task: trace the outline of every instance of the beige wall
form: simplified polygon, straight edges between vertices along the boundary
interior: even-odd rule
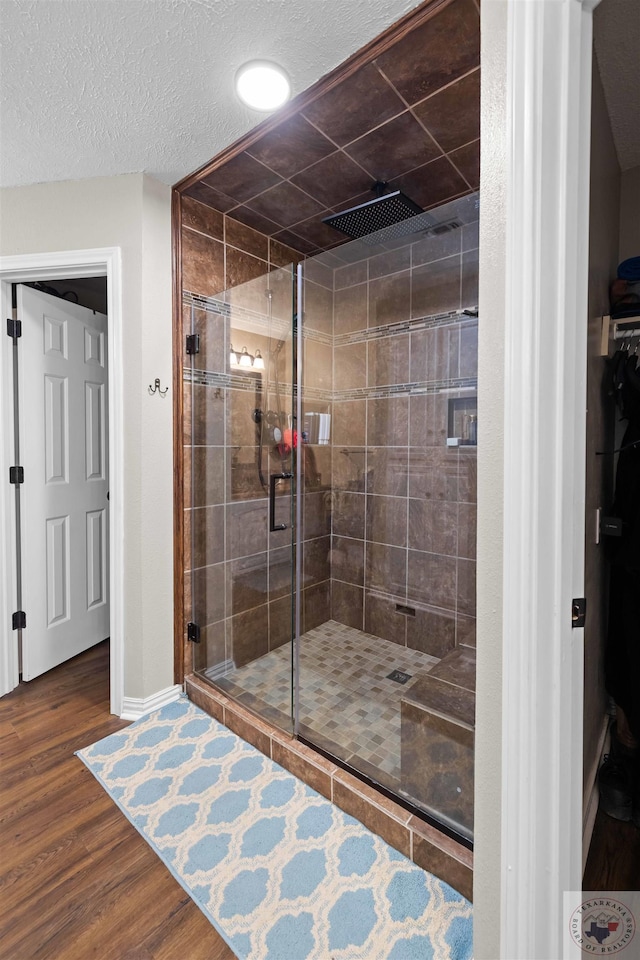
[[[640,165],[622,173],[621,183],[620,236],[619,247],[619,256],[620,260],[640,255]]]
[[[584,719],[583,759],[585,788],[590,791],[595,767],[598,763],[599,743],[607,702],[603,677],[603,657],[607,631],[608,567],[605,554],[605,543],[595,543],[596,510],[600,507],[606,512],[613,495],[613,457],[598,456],[597,451],[614,448],[614,409],[602,389],[607,360],[600,356],[601,316],[609,312],[609,286],[616,273],[620,222],[620,172],[597,63],[593,58],[592,107],[588,317],[586,470],[585,594],[589,613],[585,626]]]
[[[148,698],[173,683],[172,484],[172,406],[170,393],[163,399],[148,394],[147,387],[158,375],[164,385],[172,382],[170,188],[139,173],[118,177],[48,183],[0,190],[0,255],[13,255],[119,246],[122,254],[122,296],[125,337],[123,406],[124,410],[125,541],[124,545],[125,615],[124,695],[128,698]]]
[[[502,634],[502,606],[504,390],[505,272],[506,246],[506,197],[505,193],[507,4],[500,0],[482,3],[481,149],[478,386],[478,419],[481,439],[478,448],[477,609],[477,663],[474,858],[474,958],[480,960],[500,957],[501,875],[501,816],[502,794],[501,772]]]

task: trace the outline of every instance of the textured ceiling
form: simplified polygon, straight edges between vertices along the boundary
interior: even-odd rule
[[[640,164],[640,0],[602,0],[594,15],[594,44],[619,162],[623,172]]]
[[[144,171],[168,184],[180,180],[260,122],[266,116],[240,105],[233,92],[234,71],[247,59],[264,58],[279,61],[291,75],[294,95],[301,92],[418,4],[416,0],[0,0],[0,185],[9,186],[64,179],[77,179]]]

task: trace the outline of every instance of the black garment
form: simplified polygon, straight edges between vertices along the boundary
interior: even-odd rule
[[[633,354],[617,364],[619,405],[628,423],[619,454],[613,515],[622,519],[622,537],[610,539],[611,573],[609,604],[609,626],[605,657],[605,679],[608,692],[625,712],[634,737],[640,741],[640,375],[636,370],[637,358]]]

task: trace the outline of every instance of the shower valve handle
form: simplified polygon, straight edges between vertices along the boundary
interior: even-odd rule
[[[269,510],[270,532],[275,532],[281,530],[287,529],[287,523],[275,524],[275,489],[277,481],[281,479],[285,480],[293,477],[293,473],[281,473],[279,474],[272,474],[270,477],[270,497]]]

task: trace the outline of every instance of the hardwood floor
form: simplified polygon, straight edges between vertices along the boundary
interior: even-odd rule
[[[640,830],[631,823],[620,822],[609,817],[599,810],[596,819],[583,880],[583,889],[591,891],[635,891],[640,889]]]
[[[73,752],[127,725],[109,714],[109,650],[107,641],[0,699],[0,960],[229,960],[234,954]]]

